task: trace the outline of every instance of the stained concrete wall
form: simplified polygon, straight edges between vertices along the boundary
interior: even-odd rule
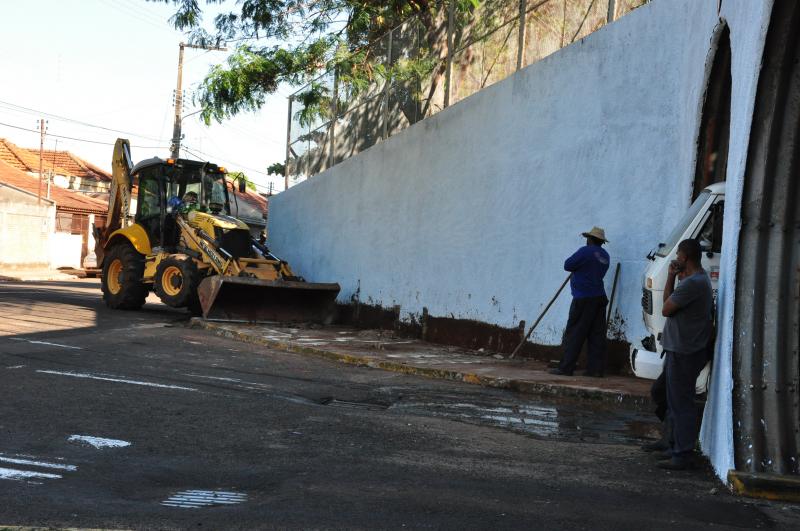
[[[716,1],[655,0],[607,27],[319,175],[271,199],[270,247],[309,280],[340,282],[340,301],[359,300],[388,307],[400,305],[404,316],[411,319],[427,307],[432,315],[472,319],[510,327],[522,319],[532,321],[563,279],[562,261],[582,243],[578,234],[596,224],[606,228],[613,267],[621,262],[617,325],[624,338],[635,339],[644,334],[640,307],[641,281],[648,250],[665,237],[690,202],[701,108],[717,35],[723,23],[730,24],[733,59],[733,84],[727,208],[720,283],[720,338],[713,386],[703,430],[703,445],[721,478],[733,464],[730,359],[738,211],[755,89],[771,1],[727,0],[718,14]],[[532,339],[545,345],[560,342],[570,299],[562,297],[542,323]]]
[[[8,186],[0,184],[0,267],[10,269],[28,267],[48,267],[50,260],[50,239],[54,228],[55,218],[55,205],[51,202],[43,199],[40,205],[35,196]]]

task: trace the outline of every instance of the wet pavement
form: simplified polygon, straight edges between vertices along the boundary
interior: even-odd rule
[[[345,363],[366,366],[421,376],[460,381],[539,395],[588,399],[646,411],[650,408],[649,392],[651,381],[630,376],[587,377],[579,375],[561,376],[549,374],[547,363],[530,359],[510,359],[506,356],[445,346],[399,336],[392,331],[376,330],[362,330],[338,326],[284,326],[277,324],[252,325],[211,321],[196,318],[192,320],[192,326],[204,328],[219,335],[287,351],[315,355]]]
[[[800,509],[791,505],[747,500],[732,496],[707,468],[689,473],[672,473],[657,469],[654,460],[639,449],[657,427],[648,414],[602,402],[531,395],[359,366],[232,340],[189,327],[186,316],[152,301],[140,312],[111,312],[102,305],[96,282],[0,285],[0,525],[118,529],[351,529],[356,528],[543,529],[799,529]]]

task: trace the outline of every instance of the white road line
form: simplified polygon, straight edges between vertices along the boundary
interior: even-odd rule
[[[61,344],[48,342],[44,341],[28,340],[21,338],[9,338],[10,340],[27,342],[31,344],[60,347],[61,348],[73,349],[82,350],[82,347],[73,346]]]
[[[78,373],[67,371],[37,370],[38,373],[67,376],[71,377],[113,382],[152,387],[159,388],[172,389],[188,391],[198,391],[194,388],[172,385],[168,385],[117,378],[106,377],[83,373]]]
[[[32,478],[45,479],[59,479],[63,477],[58,474],[54,474],[28,471],[5,468],[0,467],[0,479],[15,480],[34,479]]]
[[[23,368],[26,366],[24,365],[18,365],[14,366],[9,366],[5,368],[7,369],[18,369]]]
[[[130,442],[122,440],[110,439],[84,435],[71,435],[66,439],[71,442],[80,442],[85,443],[99,449],[102,448],[117,448],[131,446]]]
[[[76,471],[78,466],[52,463],[23,459],[0,456],[0,461],[13,464],[28,465],[43,468],[59,469],[69,471]]]

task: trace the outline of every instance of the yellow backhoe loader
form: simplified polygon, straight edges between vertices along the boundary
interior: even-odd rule
[[[231,215],[232,183],[226,179],[225,169],[212,163],[189,160],[152,158],[132,165],[128,140],[118,139],[114,147],[112,178],[106,227],[94,229],[98,264],[102,264],[102,297],[110,309],[140,309],[151,289],[166,305],[184,309],[208,319],[245,322],[296,321],[330,322],[340,285],[333,283],[310,283],[294,274],[287,263],[274,256],[263,243],[253,239],[246,224]],[[137,209],[131,221],[131,194],[135,181],[138,187]]]

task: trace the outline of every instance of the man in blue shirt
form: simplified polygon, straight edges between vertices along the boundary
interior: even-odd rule
[[[593,227],[591,231],[582,234],[586,239],[586,245],[578,250],[565,261],[564,269],[571,272],[571,290],[573,299],[565,332],[563,357],[558,368],[550,370],[552,374],[572,376],[584,342],[588,341],[588,355],[586,376],[604,377],[606,346],[606,324],[605,313],[608,302],[605,291],[603,279],[609,267],[610,259],[608,254],[601,246],[608,241],[602,228]]]

